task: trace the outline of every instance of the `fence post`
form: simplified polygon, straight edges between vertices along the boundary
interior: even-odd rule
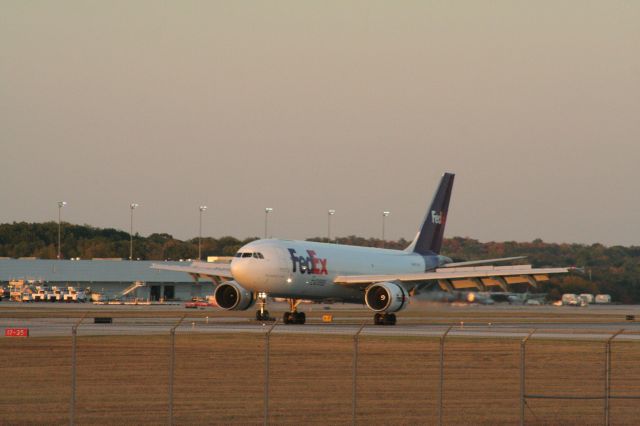
[[[624,332],[624,328],[615,333],[606,341],[605,348],[605,370],[604,393],[604,425],[609,426],[610,422],[610,405],[609,407],[610,399],[611,375],[611,344],[613,340],[619,335]]]
[[[358,355],[359,347],[358,349],[359,340],[359,336],[366,324],[364,321],[363,323],[354,336],[354,351],[353,355],[352,378],[352,424],[355,425],[356,424],[357,400],[357,375]]]
[[[525,415],[526,393],[525,383],[526,377],[525,372],[526,350],[526,344],[530,337],[537,331],[534,329],[521,341],[520,346],[520,425],[524,426]]]
[[[439,357],[440,365],[439,382],[438,413],[438,424],[441,426],[443,421],[443,403],[444,381],[444,346],[445,340],[447,336],[453,327],[453,325],[451,325],[440,338],[440,350]]]
[[[88,312],[85,312],[77,323],[72,326],[72,348],[71,371],[71,389],[70,412],[70,425],[74,426],[75,422],[75,416],[76,394],[76,381],[77,373],[76,369],[77,359],[77,344],[76,340],[77,334],[77,329],[85,318]]]
[[[175,358],[175,331],[177,327],[181,324],[184,319],[186,315],[185,313],[178,321],[170,330],[170,354],[169,375],[168,404],[169,421],[169,425],[174,425],[173,416],[173,394],[174,380]]]
[[[277,319],[265,335],[265,366],[264,389],[264,425],[268,425],[269,411],[269,388],[270,374],[269,370],[270,364],[270,335],[278,323]]]

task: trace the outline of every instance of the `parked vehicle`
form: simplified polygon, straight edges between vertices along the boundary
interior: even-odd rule
[[[36,290],[32,295],[34,303],[35,302],[44,302],[49,301],[51,293],[50,289],[46,286],[36,286]]]
[[[81,302],[85,302],[86,300],[86,296],[84,292],[85,291],[75,289],[74,287],[68,285],[67,292],[64,296],[64,301],[67,302],[72,302],[76,303]]]
[[[212,306],[209,302],[202,300],[191,300],[193,301],[185,303],[185,308],[194,308],[192,309],[199,308],[203,308]]]
[[[583,293],[578,296],[580,300],[584,301],[587,304],[591,304],[594,302],[594,298],[593,294],[591,294]]]
[[[53,301],[57,302],[61,302],[65,300],[65,294],[64,290],[55,286],[51,288],[55,297],[51,299],[52,303]]]
[[[582,301],[580,300],[576,294],[563,294],[562,297],[562,304],[568,306],[580,306]]]

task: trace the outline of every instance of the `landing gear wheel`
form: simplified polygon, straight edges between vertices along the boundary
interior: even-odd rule
[[[374,316],[374,324],[377,325],[382,325],[383,321],[383,314],[379,313],[376,313]]]
[[[396,323],[396,318],[395,314],[391,313],[392,314],[384,313],[376,313],[374,316],[374,324],[377,325],[395,325]]]
[[[395,325],[396,323],[396,318],[395,314],[386,314],[384,318],[384,325]]]
[[[263,310],[262,313],[259,309],[257,312],[256,310],[256,320],[259,321],[266,321],[270,320],[269,312],[267,310]]]
[[[304,324],[306,321],[306,316],[304,312],[285,312],[283,316],[283,322],[286,324]]]

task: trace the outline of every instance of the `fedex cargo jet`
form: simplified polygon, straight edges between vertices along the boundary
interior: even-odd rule
[[[533,268],[529,265],[504,266],[500,267],[485,265],[522,258],[505,258],[453,263],[451,259],[440,254],[454,178],[454,174],[445,172],[414,241],[404,250],[396,250],[278,239],[261,239],[242,246],[229,263],[215,263],[195,262],[185,267],[154,264],[153,268],[187,272],[195,278],[204,277],[212,279],[216,285],[215,300],[221,308],[229,310],[248,310],[258,301],[257,320],[268,320],[269,314],[265,308],[267,296],[284,298],[289,301],[290,310],[284,314],[283,321],[287,324],[304,324],[305,314],[296,308],[302,300],[328,300],[365,305],[375,312],[374,323],[378,325],[392,325],[396,323],[395,313],[407,307],[412,296],[435,283],[444,290],[468,287],[470,282],[480,288],[495,286],[505,291],[510,283],[523,281],[535,286],[537,281],[548,279],[549,274],[569,272],[567,268]]]

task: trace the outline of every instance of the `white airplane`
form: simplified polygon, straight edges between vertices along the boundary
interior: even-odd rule
[[[508,283],[525,282],[535,286],[536,282],[548,279],[548,274],[567,273],[569,268],[532,268],[530,264],[498,267],[477,265],[521,259],[516,257],[453,263],[451,259],[440,254],[450,198],[455,174],[445,173],[424,220],[413,242],[404,250],[396,250],[278,239],[261,239],[242,246],[229,263],[194,262],[189,266],[174,266],[155,264],[151,268],[187,272],[195,278],[204,277],[212,279],[216,285],[215,300],[220,307],[227,310],[247,310],[258,301],[257,320],[269,320],[269,313],[265,308],[267,296],[285,298],[289,301],[290,311],[284,314],[283,321],[287,324],[305,324],[305,313],[296,309],[302,300],[328,300],[365,305],[375,312],[374,321],[375,325],[392,325],[396,323],[396,313],[407,307],[412,295],[436,282],[442,289],[468,288],[470,283],[482,290],[490,286],[496,286],[507,292]]]

